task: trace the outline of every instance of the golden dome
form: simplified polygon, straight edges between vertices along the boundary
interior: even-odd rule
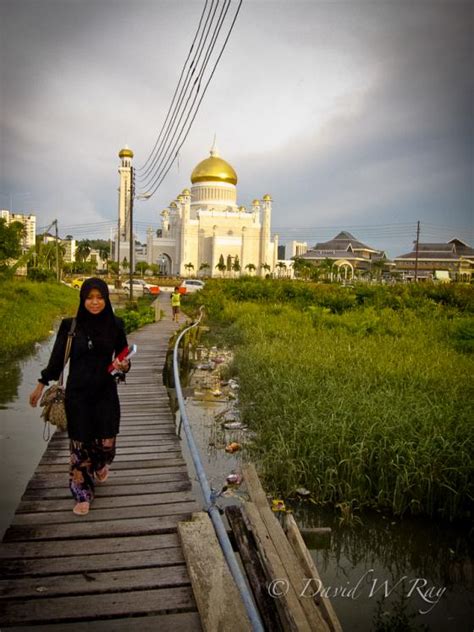
[[[254,199],[252,203],[253,206],[258,206],[260,205],[260,201],[258,199]]]
[[[235,185],[237,184],[237,175],[235,171],[229,163],[219,157],[217,150],[214,147],[210,152],[210,157],[200,162],[194,169],[191,175],[191,182],[194,184],[200,182],[210,181],[217,182],[226,182]]]
[[[269,194],[265,194],[263,197],[263,200],[266,201],[272,201],[272,199],[270,195]]]
[[[120,158],[132,158],[135,156],[134,155],[133,151],[126,146],[124,148],[120,150],[119,155]]]
[[[176,209],[177,207],[176,201],[175,203],[174,201],[170,203],[169,208],[171,208]]]
[[[182,192],[182,194],[180,195],[186,196],[190,196],[191,194],[189,190],[190,189],[185,188]]]

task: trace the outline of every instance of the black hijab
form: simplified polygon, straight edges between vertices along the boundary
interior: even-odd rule
[[[117,332],[117,325],[112,306],[110,302],[108,286],[102,279],[96,278],[89,278],[84,281],[80,290],[80,303],[76,317],[77,325],[86,335],[95,347],[112,352]],[[105,300],[105,308],[98,314],[92,314],[85,308],[85,301],[93,289],[97,289]]]

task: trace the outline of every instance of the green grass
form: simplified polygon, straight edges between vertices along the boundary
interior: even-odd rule
[[[198,299],[208,306],[214,336],[235,348],[235,369],[240,379],[241,408],[244,420],[256,433],[251,452],[258,461],[268,489],[288,496],[298,486],[308,487],[317,501],[387,509],[397,514],[412,513],[453,519],[472,515],[474,493],[473,470],[474,441],[472,415],[474,360],[472,353],[473,327],[473,288],[459,286],[446,289],[435,286],[380,288],[362,287],[348,290],[338,287],[294,284],[291,297],[283,284],[253,280],[248,285],[234,281],[208,284]]]
[[[31,350],[35,342],[45,339],[49,334],[55,319],[65,315],[72,315],[76,313],[78,301],[78,292],[61,284],[53,283],[40,283],[20,279],[16,280],[1,280],[0,285],[0,353],[3,360],[12,357],[16,357]]]

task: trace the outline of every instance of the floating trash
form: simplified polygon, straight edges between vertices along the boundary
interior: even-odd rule
[[[212,395],[216,397],[218,397],[222,395],[222,391],[218,390],[220,389],[216,389],[212,391]]]
[[[225,429],[234,430],[239,429],[243,429],[244,425],[239,421],[226,421],[222,424]]]
[[[240,485],[242,481],[242,475],[237,473],[230,473],[226,478],[227,483],[234,485]]]
[[[229,387],[234,390],[239,388],[239,386],[238,382],[234,379],[229,379],[228,384]]]
[[[301,497],[305,498],[310,496],[311,494],[311,492],[307,489],[302,487],[295,489],[296,494],[297,494]]]
[[[229,453],[233,453],[238,451],[241,449],[241,445],[238,443],[236,442],[232,442],[225,447],[225,451]]]
[[[272,511],[277,512],[286,512],[286,507],[284,501],[280,499],[276,499],[272,500],[272,505],[271,507]]]
[[[214,369],[214,364],[212,363],[201,363],[203,364],[198,364],[196,367],[197,369],[202,370],[209,371]]]

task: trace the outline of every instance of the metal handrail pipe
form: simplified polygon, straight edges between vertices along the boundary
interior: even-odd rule
[[[180,414],[180,422],[183,426],[193,463],[204,498],[205,508],[211,520],[230,571],[235,581],[254,632],[264,632],[264,627],[252,595],[238,563],[218,508],[215,504],[215,497],[210,487],[188,419],[180,381],[178,362],[178,349],[180,341],[189,330],[199,325],[203,314],[203,307],[200,307],[200,318],[182,331],[176,340],[173,351],[173,370],[176,393]]]

